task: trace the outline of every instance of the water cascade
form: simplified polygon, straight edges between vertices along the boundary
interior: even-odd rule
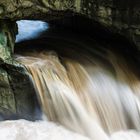
[[[25,68],[30,78],[31,85],[33,85],[42,110],[42,120],[33,122],[25,120],[6,121],[0,122],[0,139],[3,140],[74,140],[72,139],[81,140],[140,140],[140,84],[138,64],[134,60],[135,52],[131,57],[128,53],[128,45],[126,50],[117,45],[116,51],[114,44],[107,48],[94,40],[87,35],[73,33],[73,31],[55,30],[52,28],[47,32],[48,25],[46,22],[38,21],[23,21],[18,21],[19,29],[19,34],[17,35],[14,59],[26,67]]]
[[[139,110],[140,112],[139,91],[139,80],[136,74],[130,67],[123,57],[113,53],[114,52],[108,51],[106,53],[106,57],[95,51],[95,55],[92,55],[86,52],[82,51],[77,54],[77,50],[73,50],[72,57],[66,53],[65,56],[59,56],[56,52],[52,51],[48,51],[36,52],[28,53],[23,56],[16,56],[16,60],[25,65],[30,75],[40,102],[43,111],[48,121],[52,121],[58,123],[71,130],[78,133],[88,137],[92,140],[96,140],[123,139],[127,140],[130,139],[135,139],[139,138],[140,123]]]

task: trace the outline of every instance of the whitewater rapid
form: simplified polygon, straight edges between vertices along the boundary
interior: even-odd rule
[[[32,122],[24,120],[18,120],[14,121],[6,121],[0,122],[0,140],[75,140],[90,140],[90,139],[81,135],[68,130],[62,126],[59,125],[52,122],[46,121],[42,121]],[[133,130],[129,130],[131,131],[122,131],[114,133],[110,136],[110,140],[140,140],[140,134],[137,132]],[[97,139],[94,140],[98,140],[98,137]]]
[[[76,133],[72,132],[61,126],[51,122],[44,121],[32,122],[24,120],[17,120],[15,121],[5,121],[0,123],[0,140],[74,140],[72,139],[81,140],[89,140],[89,139],[83,136]]]

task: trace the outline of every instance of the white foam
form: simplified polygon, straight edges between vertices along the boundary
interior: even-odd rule
[[[133,130],[129,130],[127,131],[123,131],[117,132],[111,135],[111,140],[140,140],[140,133]]]
[[[90,139],[79,134],[73,132],[59,125],[52,122],[44,121],[32,122],[24,120],[17,120],[15,121],[6,121],[0,122],[0,140],[90,140]],[[140,140],[140,133],[136,131],[132,130],[127,130],[129,131],[122,131],[114,133],[111,135],[110,140]],[[95,139],[93,140],[97,140],[99,139]],[[104,138],[102,139],[104,140]]]
[[[83,136],[76,133],[72,132],[61,126],[54,123],[45,121],[33,122],[28,121],[24,120],[19,120],[15,121],[5,121],[0,123],[0,140],[75,140],[89,140],[89,139]]]

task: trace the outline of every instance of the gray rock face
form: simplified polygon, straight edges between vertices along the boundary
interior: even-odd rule
[[[15,37],[17,30],[15,22],[12,22],[8,20],[0,20],[0,59],[5,62],[7,61],[8,62],[10,60],[14,50],[15,38]]]
[[[11,22],[6,20],[1,20],[0,23],[1,30],[0,31],[0,120],[7,119],[13,119],[22,118],[32,120],[34,120],[36,116],[36,101],[35,97],[36,97],[34,89],[32,84],[31,83],[29,75],[28,75],[26,70],[22,65],[18,63],[13,60],[12,56],[14,49],[15,38],[16,32],[17,31],[15,22]]]
[[[84,0],[81,7],[82,7],[81,12],[90,18],[92,18],[100,23],[109,29],[116,33],[116,32],[122,35],[123,35],[132,41],[138,46],[140,45],[139,43],[140,35],[140,1],[138,0],[98,0]]]
[[[5,116],[7,117],[11,115],[12,114],[16,114],[16,109],[14,96],[11,86],[10,87],[9,77],[8,73],[2,68],[0,68],[0,114],[4,116],[1,116],[1,117]]]
[[[75,14],[83,15],[98,22],[112,31],[116,33],[116,32],[121,34],[133,41],[134,41],[137,46],[140,46],[139,39],[140,41],[140,1],[138,0],[86,0],[1,0],[0,3],[0,18],[3,19],[28,19],[44,19],[49,21],[50,20],[59,18],[63,16],[71,16]]]
[[[74,5],[74,1],[72,0],[37,0],[1,0],[0,3],[0,18],[3,19],[8,19],[6,18],[15,19],[22,19],[26,18],[35,19],[45,18],[49,20],[53,18],[56,18],[61,16],[65,14],[66,13],[62,11],[72,10],[71,11],[75,9],[73,3]]]
[[[3,119],[14,119],[21,118],[30,120],[34,120],[36,117],[36,101],[35,96],[36,98],[35,92],[32,85],[29,77],[27,73],[25,68],[21,65],[15,63],[11,64],[5,64],[7,63],[0,65],[0,118]]]
[[[10,85],[12,89],[12,93],[14,94],[15,108],[16,112],[15,116],[18,118],[28,119],[31,120],[35,120],[37,117],[36,111],[37,107],[37,103],[35,91],[30,78],[26,70],[21,64],[15,63],[14,64],[6,65],[6,69],[10,78],[9,79]]]

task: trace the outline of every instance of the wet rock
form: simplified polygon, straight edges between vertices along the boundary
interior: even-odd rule
[[[0,114],[4,114],[1,116],[9,116],[11,114],[16,114],[15,98],[9,81],[9,76],[7,72],[2,68],[0,68]]]
[[[14,51],[15,38],[16,32],[17,34],[16,23],[9,20],[0,20],[0,59],[5,62],[8,61],[10,61],[12,55]]]
[[[38,104],[34,88],[30,80],[30,76],[28,74],[26,69],[21,65],[16,62],[13,62],[13,64],[4,63],[0,65],[0,118],[5,119],[26,119],[31,120],[40,119],[40,115],[39,117],[37,113],[39,107]]]
[[[12,56],[14,51],[15,37],[17,31],[16,27],[16,23],[8,20],[1,20],[0,23],[0,120],[7,119],[14,119],[21,118],[31,120],[35,120],[36,118],[36,114],[37,102],[35,93],[33,85],[31,84],[29,75],[27,74],[27,70],[20,64],[14,61],[13,57]]]
[[[14,64],[6,64],[4,67],[6,70],[8,74],[9,78],[9,82],[12,90],[12,94],[14,94],[14,99],[15,103],[16,113],[14,114],[17,118],[21,118],[31,120],[39,119],[37,116],[36,112],[38,108],[38,104],[35,91],[29,75],[28,74],[26,69],[20,64],[16,62],[12,63]]]

